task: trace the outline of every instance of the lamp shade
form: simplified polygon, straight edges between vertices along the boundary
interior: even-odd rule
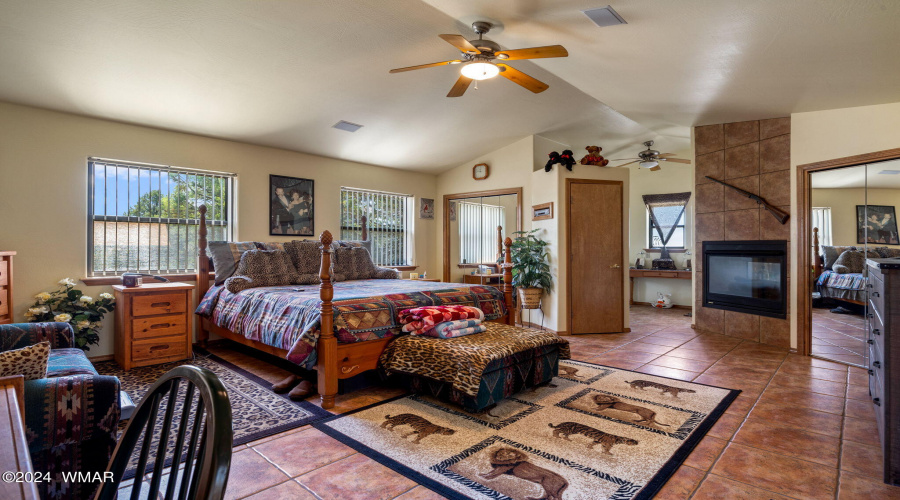
[[[498,67],[495,64],[483,62],[472,62],[464,65],[461,69],[461,74],[468,78],[476,80],[483,80],[492,78],[498,75],[500,71]]]
[[[659,162],[654,160],[650,160],[652,161],[643,161],[639,163],[640,167],[643,168],[652,168],[658,166]]]

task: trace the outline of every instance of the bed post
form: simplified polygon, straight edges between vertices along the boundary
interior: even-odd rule
[[[367,216],[363,215],[360,217],[361,227],[361,241],[367,241],[368,239]]]
[[[817,279],[821,275],[823,271],[823,267],[822,258],[820,257],[819,232],[819,228],[815,227],[813,229],[813,248],[814,246],[813,260],[814,264],[813,265],[814,279]]]
[[[320,395],[322,408],[327,409],[334,407],[336,394],[338,390],[337,357],[337,340],[334,334],[334,313],[332,304],[333,292],[333,285],[331,279],[332,242],[333,238],[330,232],[326,230],[321,235],[320,239],[322,255],[321,260],[320,277],[321,281],[320,288],[321,309],[320,333],[317,345],[317,356],[318,390]]]
[[[206,205],[200,205],[199,210],[198,247],[198,258],[197,273],[196,277],[197,285],[198,300],[202,300],[209,288],[209,259],[207,253],[207,232],[206,217],[207,209]],[[202,317],[198,322],[198,344],[205,348],[209,337],[209,333],[204,326]]]
[[[513,303],[512,268],[511,253],[512,239],[508,237],[504,240],[505,252],[503,267],[503,282],[504,280],[503,290],[505,303],[507,307],[507,319],[506,323],[509,325],[515,325],[515,320],[516,316]]]
[[[503,255],[503,240],[502,233],[503,227],[499,225],[497,227],[497,255],[496,257],[499,261]]]

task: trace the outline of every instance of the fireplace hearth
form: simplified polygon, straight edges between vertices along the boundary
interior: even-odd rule
[[[786,319],[787,310],[787,240],[761,240],[757,241],[703,241],[703,306],[712,308],[776,318]]]

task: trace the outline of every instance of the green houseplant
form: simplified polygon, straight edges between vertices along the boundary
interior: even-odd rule
[[[525,309],[535,309],[539,307],[541,297],[543,293],[551,291],[553,286],[553,278],[548,261],[547,242],[538,238],[535,234],[541,229],[536,229],[529,231],[518,231],[514,233],[515,237],[511,247],[512,270],[513,274],[512,285],[516,287],[518,291],[520,304]]]
[[[87,352],[91,346],[99,343],[99,335],[102,325],[101,321],[106,314],[112,312],[115,307],[114,297],[108,293],[101,293],[96,300],[75,288],[75,280],[67,277],[58,282],[59,289],[49,292],[41,292],[35,296],[35,303],[26,311],[25,316],[28,322],[61,322],[68,323],[73,326],[76,346]]]

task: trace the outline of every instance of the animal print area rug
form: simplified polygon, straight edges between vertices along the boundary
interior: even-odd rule
[[[651,499],[741,391],[732,390],[568,360],[560,362],[560,375],[542,387],[522,392],[481,413],[468,413],[458,406],[415,395],[403,396],[312,424],[318,429],[438,493],[452,499],[542,499],[553,500],[598,499]]]

